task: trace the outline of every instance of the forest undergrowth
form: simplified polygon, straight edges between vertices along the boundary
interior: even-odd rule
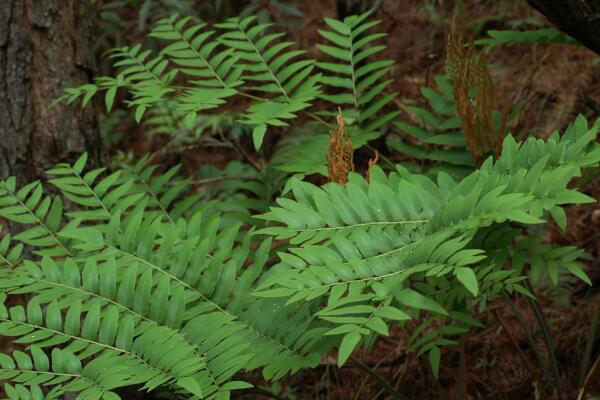
[[[525,3],[476,1],[461,8],[447,2],[429,1],[330,2],[252,1],[240,3],[173,1],[160,2],[97,1],[98,51],[103,60],[93,83],[68,89],[58,101],[100,110],[104,148],[102,161],[79,155],[48,170],[40,181],[28,183],[9,178],[0,184],[0,218],[5,231],[0,241],[0,375],[9,399],[57,399],[72,395],[84,399],[188,398],[243,399],[589,399],[600,396],[599,286],[600,212],[599,166],[600,92],[599,57],[556,29]]]

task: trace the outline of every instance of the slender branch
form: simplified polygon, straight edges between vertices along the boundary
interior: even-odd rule
[[[361,395],[364,388],[369,379],[371,379],[367,375],[361,382],[353,397],[353,400],[357,400],[361,399]],[[383,360],[381,360],[375,364],[373,368],[374,369],[380,368],[379,367]],[[384,389],[380,389],[380,392],[387,391]]]
[[[402,355],[397,358],[385,361],[381,361],[375,364],[367,363],[362,363],[369,367],[374,368],[386,368],[406,364],[408,356]],[[352,369],[359,367],[355,364],[351,363],[346,363],[342,366],[338,366],[336,361],[332,362],[322,362],[318,364],[317,368],[325,368],[334,367],[338,369]]]
[[[352,362],[358,367],[370,375],[374,379],[381,384],[386,391],[395,399],[402,400],[409,400],[400,393],[385,379],[374,370],[374,369],[363,363],[359,360],[353,357],[351,357]]]
[[[223,134],[222,130],[219,130],[219,134],[223,142],[228,143],[250,164],[259,172],[264,173],[264,166],[258,163],[249,156],[248,154],[239,143],[238,141],[234,140],[230,140]]]
[[[583,400],[583,396],[585,395],[586,388],[589,381],[594,374],[600,364],[600,354],[596,359],[592,367],[589,372],[585,378],[583,385],[580,390],[578,395],[577,400]]]
[[[254,178],[252,176],[240,175],[223,175],[221,176],[220,176],[190,181],[191,184],[196,185],[202,185],[234,179],[242,179],[242,180],[246,179],[250,180]]]

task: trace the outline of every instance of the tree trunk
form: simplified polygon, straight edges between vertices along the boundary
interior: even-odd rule
[[[600,54],[600,0],[528,0],[529,4],[547,17],[549,20],[557,25],[559,29],[568,34],[596,53]]]
[[[97,158],[100,150],[98,125],[94,107],[81,108],[60,103],[52,108],[48,107],[54,99],[61,95],[64,88],[84,84],[90,82],[95,65],[93,25],[90,17],[89,0],[0,0],[0,180],[14,174],[22,181],[39,176],[43,170],[61,160],[73,159],[78,153],[89,151],[91,160]]]

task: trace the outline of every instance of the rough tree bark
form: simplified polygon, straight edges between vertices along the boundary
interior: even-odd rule
[[[89,151],[92,159],[98,156],[100,147],[97,118],[93,107],[83,108],[61,104],[49,109],[49,105],[67,87],[80,85],[90,81],[95,64],[93,25],[89,13],[90,0],[0,0],[0,179],[14,174],[21,180],[30,179],[39,175],[46,168],[61,160],[72,159],[78,153]]]
[[[557,25],[559,29],[573,37],[579,41],[584,45],[600,55],[600,0],[528,0],[529,4],[547,17],[549,20]]]

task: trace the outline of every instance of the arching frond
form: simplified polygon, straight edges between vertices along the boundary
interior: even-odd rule
[[[177,99],[176,107],[181,113],[193,115],[201,110],[214,108],[225,103],[225,99],[237,93],[236,87],[244,83],[240,80],[242,69],[237,65],[238,57],[233,49],[217,49],[220,43],[213,38],[214,31],[206,30],[206,23],[189,24],[191,17],[180,18],[176,15],[158,21],[150,36],[174,42],[162,50],[161,54],[166,55],[181,73],[191,76],[193,80],[188,81],[189,85]]]
[[[372,10],[362,14],[348,17],[342,21],[329,18],[324,18],[330,30],[318,30],[322,37],[330,43],[316,45],[324,53],[333,58],[332,62],[319,62],[318,66],[325,71],[325,75],[320,81],[331,88],[330,92],[321,96],[332,103],[342,107],[346,120],[357,125],[358,133],[369,139],[378,137],[385,124],[389,122],[400,113],[396,111],[386,112],[386,108],[397,94],[390,92],[386,92],[392,80],[384,78],[393,66],[393,60],[384,60],[370,61],[371,57],[385,50],[386,46],[375,43],[385,37],[386,33],[369,33],[370,29],[378,25],[380,21],[368,20]]]
[[[119,399],[118,395],[110,390],[129,385],[129,379],[127,366],[119,363],[125,361],[120,357],[109,354],[98,357],[83,366],[75,355],[67,351],[56,348],[48,355],[38,347],[31,347],[30,352],[14,351],[12,356],[0,353],[0,379],[18,383],[14,388],[11,384],[4,387],[11,398],[23,399],[27,398],[27,390],[23,385],[31,386],[31,393],[39,397],[41,391],[40,386],[55,386],[45,398],[54,400],[66,392],[79,392],[77,399],[82,399],[94,398],[112,400]]]
[[[4,256],[3,261],[12,268],[17,261],[22,247],[13,247],[9,253],[9,244],[11,240],[27,245],[38,247],[38,254],[61,256],[71,254],[64,241],[57,237],[55,233],[61,228],[63,208],[61,198],[44,195],[42,184],[38,181],[33,182],[17,190],[15,178],[10,178],[0,183],[0,217],[18,224],[29,227],[13,237],[8,236],[4,237],[0,245],[0,255]]]
[[[320,74],[311,74],[314,68],[314,60],[297,58],[306,52],[302,50],[289,50],[294,42],[280,42],[276,40],[284,35],[280,33],[267,33],[267,29],[273,24],[261,24],[256,22],[256,17],[251,16],[240,19],[235,17],[215,26],[228,31],[220,36],[220,41],[230,48],[235,50],[244,69],[243,79],[256,83],[248,89],[274,96],[265,101],[259,101],[250,106],[246,113],[244,122],[256,126],[253,132],[253,137],[256,149],[260,148],[266,129],[267,125],[280,126],[286,126],[289,119],[295,118],[297,113],[309,107],[312,100],[318,96]]]
[[[443,164],[445,171],[455,171],[456,175],[463,176],[473,170],[474,166],[473,158],[468,148],[465,136],[461,129],[461,122],[456,112],[456,106],[453,96],[451,79],[446,75],[435,76],[436,89],[421,87],[420,91],[429,104],[429,109],[411,105],[404,108],[409,117],[402,121],[395,121],[394,124],[401,136],[397,138],[391,137],[386,141],[389,147],[402,153],[407,154],[419,160],[428,160]],[[500,115],[496,114],[497,119],[500,119]]]
[[[477,171],[456,184],[447,174],[439,174],[437,184],[424,176],[414,175],[403,169],[387,177],[378,169],[372,171],[370,183],[354,173],[346,186],[330,183],[321,188],[305,182],[293,181],[291,187],[295,199],[279,198],[278,205],[262,218],[284,225],[266,228],[258,232],[288,241],[293,247],[278,256],[281,260],[274,273],[259,286],[258,295],[268,297],[286,297],[288,304],[326,296],[333,312],[318,312],[320,318],[339,324],[329,334],[344,335],[340,349],[340,363],[344,362],[350,350],[360,342],[363,336],[386,331],[385,315],[377,314],[381,307],[390,307],[388,320],[403,319],[394,305],[415,306],[400,295],[412,279],[419,281],[425,276],[442,280],[455,279],[473,296],[478,296],[481,290],[476,268],[487,256],[485,247],[472,247],[478,230],[509,221],[526,226],[543,222],[546,215],[565,201],[586,203],[592,199],[568,188],[569,179],[578,175],[581,167],[597,163],[600,155],[598,146],[591,143],[600,128],[598,124],[589,129],[581,118],[561,137],[556,134],[546,142],[532,138],[519,147],[511,136],[506,138],[502,155],[496,163],[489,160]],[[440,305],[434,309],[441,313],[467,294],[458,291],[457,285],[440,285],[447,294],[435,296]],[[374,326],[373,315],[383,319]]]
[[[133,97],[128,103],[130,107],[136,107],[135,118],[139,122],[147,108],[162,100],[166,96],[175,90],[171,85],[177,74],[177,69],[168,69],[169,60],[162,56],[152,57],[152,50],[143,50],[139,44],[133,47],[126,46],[110,51],[110,57],[119,60],[114,63],[114,67],[121,68],[116,78],[100,78],[97,85],[101,88],[108,88],[105,99],[107,108],[111,108],[118,87],[126,87]]]
[[[570,36],[558,30],[550,28],[524,31],[508,30],[491,30],[487,31],[489,38],[480,39],[474,42],[478,45],[484,45],[488,51],[499,45],[503,45],[510,46],[515,44],[526,43],[530,44],[537,43],[555,43],[579,45],[578,41]]]

